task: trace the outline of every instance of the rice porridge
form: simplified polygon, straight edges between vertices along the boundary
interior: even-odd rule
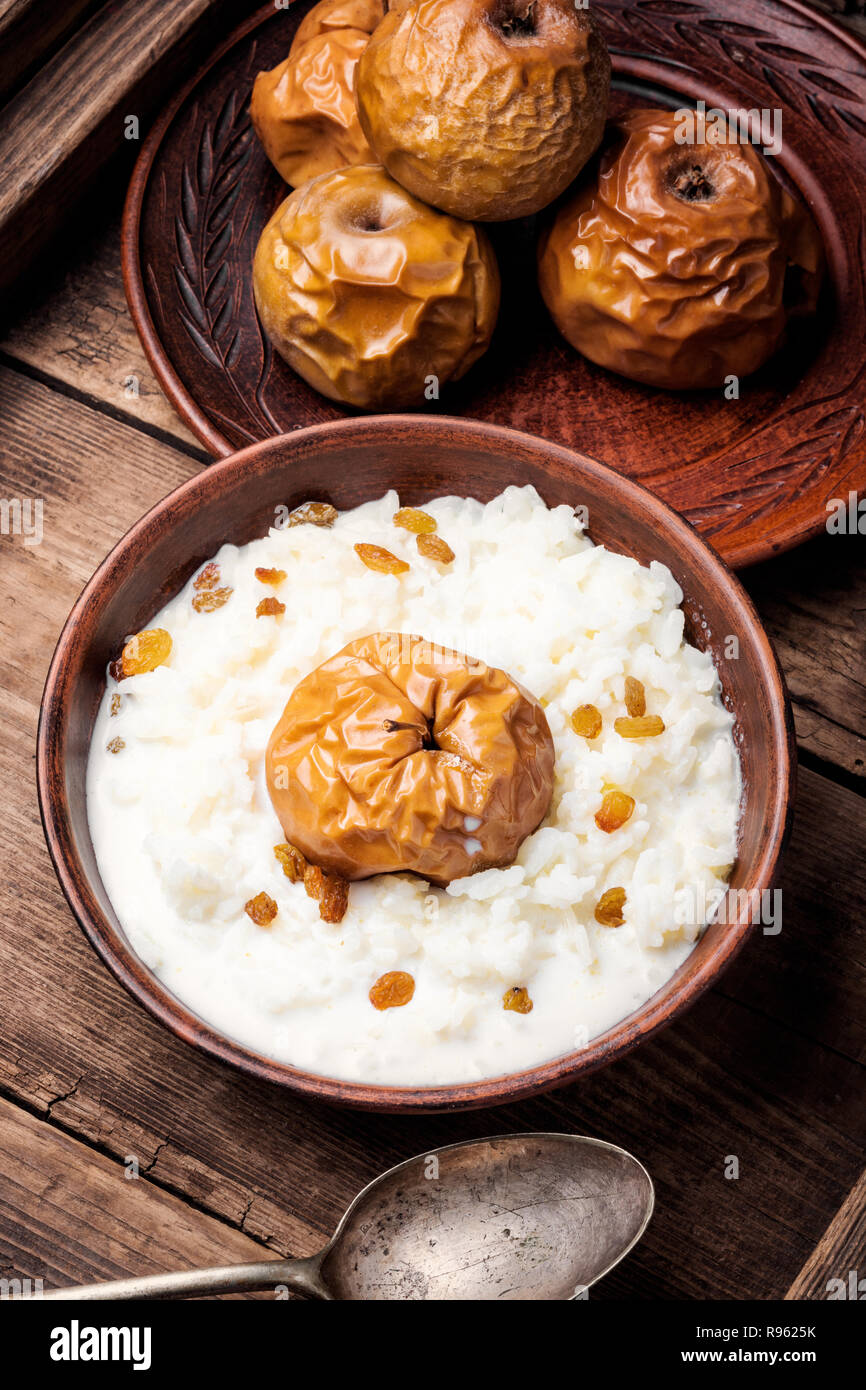
[[[689,954],[736,858],[741,775],[731,726],[711,657],[684,643],[680,589],[664,565],[640,563],[590,542],[569,506],[548,509],[532,488],[511,487],[489,504],[447,496],[423,505],[424,522],[401,508],[396,492],[317,524],[279,521],[265,537],[242,547],[224,546],[114,664],[92,737],[87,786],[89,824],[103,883],[133,948],[172,992],[213,1027],[269,1057],[330,1077],[383,1084],[434,1085],[471,1081],[526,1068],[579,1047],[638,1008],[667,981]],[[532,780],[532,829],[499,867],[484,867],[490,827],[463,806],[451,837],[440,883],[401,868],[345,881],[295,849],[277,812],[268,745],[295,689],[340,652],[369,654],[369,635],[420,635],[430,651],[466,655],[492,668],[513,701],[529,700],[549,742],[547,793],[525,748],[519,772]],[[425,812],[399,820],[410,838],[438,833]],[[336,816],[310,830],[310,842],[326,848]],[[323,741],[333,732],[323,706]]]

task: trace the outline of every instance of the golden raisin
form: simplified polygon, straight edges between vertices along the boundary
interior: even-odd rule
[[[646,713],[646,705],[645,688],[640,681],[628,675],[625,680],[625,686],[624,697],[628,715],[632,717],[640,717]]]
[[[597,922],[604,927],[614,928],[623,925],[624,921],[623,910],[626,900],[626,890],[620,887],[615,887],[604,891],[594,910],[594,915]]]
[[[308,896],[317,900],[321,899],[324,887],[325,876],[324,871],[320,866],[308,864],[304,872],[303,882]]]
[[[292,511],[288,519],[288,525],[292,527],[303,524],[310,524],[321,527],[332,527],[338,516],[338,511],[331,504],[311,501],[303,504]]]
[[[124,677],[148,673],[167,662],[172,652],[172,638],[166,630],[159,628],[142,631],[130,639],[124,647],[121,657],[121,672]]]
[[[255,572],[255,577],[262,583],[275,587],[284,582],[287,576],[286,571],[274,568],[256,567]]]
[[[533,1003],[526,988],[515,986],[506,991],[503,997],[503,1009],[523,1014],[529,1014],[533,1008]]]
[[[415,989],[415,981],[411,974],[401,971],[392,971],[383,975],[374,983],[369,992],[370,1001],[377,1010],[384,1010],[394,1007],[402,1007],[409,1003],[413,997]]]
[[[455,554],[449,545],[440,537],[436,535],[420,534],[416,536],[416,543],[419,553],[426,558],[430,558],[444,564],[450,564],[455,559]]]
[[[377,572],[396,575],[407,571],[411,568],[408,563],[400,559],[383,547],[374,544],[358,543],[353,547],[362,561],[368,568]]]
[[[204,591],[216,589],[220,581],[220,567],[214,562],[209,562],[199,574],[193,582],[193,588],[199,591]]]
[[[331,923],[336,923],[342,920],[348,905],[348,882],[338,875],[329,873],[316,865],[307,865],[303,877],[304,885],[308,896],[319,901],[319,913],[322,920]]]
[[[270,925],[278,914],[278,904],[265,892],[261,892],[245,904],[245,911],[250,918],[257,926],[266,927]]]
[[[417,534],[431,533],[435,531],[437,524],[434,517],[420,509],[409,507],[399,508],[393,517],[393,523],[397,526]]]
[[[112,695],[110,703],[110,716],[117,716],[119,713],[122,706],[122,697],[116,693]]]
[[[274,846],[274,855],[282,867],[286,877],[293,883],[302,881],[307,867],[305,858],[297,848],[289,843]]]
[[[107,751],[113,754],[117,754],[126,746],[124,740],[119,737],[115,737],[106,744]]]
[[[607,833],[611,833],[619,828],[627,822],[633,813],[635,806],[635,801],[630,795],[614,788],[605,794],[600,808],[595,815],[595,821],[599,829]]]
[[[602,717],[598,709],[593,704],[586,704],[575,709],[570,718],[571,725],[575,733],[587,739],[594,739],[599,735],[602,729]]]
[[[286,605],[275,597],[270,596],[261,600],[257,605],[256,612],[256,617],[269,616],[279,616],[286,612]]]
[[[204,590],[193,597],[192,606],[196,612],[201,613],[214,611],[225,605],[233,592],[233,588],[225,587],[226,588]]]
[[[327,923],[336,924],[342,920],[347,910],[349,886],[348,881],[336,874],[326,873],[324,877],[323,889],[319,902],[319,910],[320,918]]]
[[[625,738],[634,739],[658,736],[664,732],[665,726],[661,717],[657,715],[647,715],[640,717],[619,717],[614,722],[614,730],[621,736]]]

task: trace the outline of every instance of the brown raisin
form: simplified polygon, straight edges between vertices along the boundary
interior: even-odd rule
[[[423,556],[444,564],[451,564],[455,558],[455,554],[449,545],[438,535],[419,534],[416,538],[416,543],[419,553]]]
[[[635,739],[659,736],[665,731],[665,726],[661,717],[657,715],[647,715],[640,717],[619,717],[614,722],[614,729],[622,738]]]
[[[216,589],[220,581],[220,567],[214,562],[209,562],[198,575],[193,582],[193,588],[198,591],[204,591]]]
[[[192,607],[197,613],[204,613],[214,611],[225,605],[233,593],[233,589],[229,587],[205,590],[193,596]]]
[[[245,911],[250,918],[257,926],[268,927],[273,921],[277,915],[278,911],[277,903],[265,892],[261,892],[245,904]]]
[[[270,596],[261,600],[258,604],[256,610],[256,618],[264,616],[279,616],[286,612],[286,605],[275,597]]]
[[[604,927],[615,928],[624,924],[623,909],[626,902],[626,890],[620,887],[615,887],[604,891],[594,910],[594,915],[597,922]]]
[[[297,848],[289,843],[274,846],[274,855],[282,867],[286,877],[293,883],[302,881],[307,867],[305,858]]]
[[[124,677],[148,673],[162,665],[169,659],[172,649],[172,639],[166,630],[159,628],[142,631],[130,639],[123,649],[121,659],[121,670]]]
[[[602,729],[602,717],[598,709],[593,704],[586,704],[575,709],[570,717],[570,722],[575,733],[587,739],[595,739],[600,733]]]
[[[640,717],[646,713],[646,705],[645,688],[640,681],[628,675],[625,680],[624,697],[628,715],[632,717]]]
[[[283,583],[287,576],[286,571],[274,568],[256,567],[255,572],[255,576],[261,583],[275,587]]]
[[[293,510],[290,514],[288,520],[288,526],[292,527],[303,524],[310,524],[321,527],[329,527],[333,526],[338,516],[338,511],[331,504],[311,501],[303,504]]]
[[[508,1011],[512,1011],[522,1014],[529,1014],[533,1008],[533,1003],[526,988],[515,986],[506,991],[503,997],[503,1008]]]
[[[348,905],[348,882],[338,875],[327,872],[317,865],[307,865],[303,877],[304,885],[308,896],[319,901],[319,911],[321,919],[330,923],[336,923],[342,920]]]
[[[320,918],[327,923],[336,924],[342,920],[347,910],[349,886],[348,881],[336,874],[325,873],[322,893],[319,899],[319,910]]]
[[[392,971],[383,975],[374,983],[369,992],[369,1000],[377,1010],[384,1010],[394,1007],[402,1007],[408,1004],[414,996],[415,982],[411,974],[401,971]]]
[[[115,737],[106,744],[107,751],[113,754],[117,754],[126,746],[124,740],[119,737]]]
[[[435,518],[422,510],[410,507],[399,508],[393,517],[393,524],[416,534],[425,534],[435,532],[437,524]]]
[[[400,559],[383,547],[377,545],[365,543],[359,543],[354,546],[355,551],[367,568],[377,572],[396,575],[407,571],[411,568],[408,563]]]
[[[635,801],[631,796],[617,789],[612,789],[605,793],[600,809],[595,813],[595,821],[599,829],[607,833],[611,833],[619,828],[627,822],[633,813],[635,806]]]
[[[320,866],[308,864],[304,872],[303,883],[308,896],[317,900],[321,899],[324,888],[324,882],[325,876],[324,871]]]

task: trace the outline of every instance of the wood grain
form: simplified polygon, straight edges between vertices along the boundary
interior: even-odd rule
[[[88,14],[98,7],[102,0],[66,0],[63,4],[46,6],[42,0],[0,0],[0,104],[8,100],[12,93],[20,89],[38,68]]]
[[[267,1257],[260,1244],[149,1182],[145,1174],[129,1178],[133,1165],[111,1160],[16,1106],[0,1099],[0,1279],[42,1281],[44,1291],[83,1282],[93,1282],[128,1276],[260,1260]]]
[[[39,286],[34,286],[28,306],[0,335],[0,353],[5,361],[28,368],[33,374],[116,417],[145,428],[206,463],[211,458],[180,419],[159,387],[147,361],[126,306],[120,266],[120,222],[116,216],[101,218],[70,262],[60,261]]]
[[[866,1171],[863,1172],[785,1295],[786,1300],[827,1299],[831,1294],[836,1297],[861,1299],[866,1291]]]
[[[169,487],[198,468],[166,445],[13,372],[0,373],[0,403],[7,430],[0,496],[37,491],[47,499],[44,545],[27,549],[19,538],[0,538],[0,635],[6,660],[0,683],[0,776],[9,792],[0,831],[0,853],[7,868],[0,898],[0,1090],[112,1159],[136,1152],[150,1181],[281,1253],[313,1253],[360,1186],[389,1164],[440,1143],[512,1129],[548,1128],[592,1133],[629,1147],[648,1164],[659,1189],[658,1214],[637,1253],[600,1289],[598,1297],[782,1297],[831,1221],[862,1168],[862,1030],[854,1003],[863,988],[865,827],[860,797],[806,772],[782,887],[786,919],[780,936],[756,938],[716,991],[662,1037],[627,1060],[556,1096],[484,1115],[396,1118],[353,1115],[300,1101],[190,1052],[134,1005],[93,955],[64,905],[45,851],[29,772],[43,672],[65,613],[93,567],[123,530]],[[845,884],[827,911],[824,875]],[[740,1178],[724,1178],[727,1155],[739,1157]],[[69,1278],[88,1278],[92,1269],[68,1261]]]
[[[798,742],[813,756],[844,769],[858,779],[866,777],[866,649],[862,636],[866,609],[866,572],[863,565],[863,535],[847,533],[820,537],[795,552],[749,570],[743,578],[778,649],[795,708]]]
[[[160,0],[120,0],[98,9],[5,107],[0,132],[0,165],[5,170],[0,200],[0,293],[11,291],[20,276],[55,234],[112,155],[125,155],[128,165],[138,148],[138,141],[126,139],[124,121],[129,114],[139,117],[141,138],[146,134],[148,115],[156,98],[178,79],[214,23],[230,23],[241,10],[240,0],[176,0],[168,7]]]

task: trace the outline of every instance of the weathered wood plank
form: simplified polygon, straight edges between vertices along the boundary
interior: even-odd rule
[[[742,577],[776,645],[794,705],[798,741],[801,747],[825,762],[835,764],[856,777],[866,779],[866,649],[862,620],[866,607],[866,569],[862,534],[825,535],[786,555],[746,571]]]
[[[103,0],[65,0],[65,4],[47,6],[40,0],[0,0],[0,104],[6,101],[13,92],[20,89],[38,68],[88,14],[100,4]]]
[[[760,931],[724,978],[719,990],[803,1036],[814,1038],[852,1060],[866,1063],[866,932],[863,919],[866,902],[866,804],[861,796],[802,768],[794,827],[782,871],[778,902],[781,930],[776,936]]]
[[[176,0],[168,7],[160,0],[119,0],[96,11],[5,107],[0,132],[0,166],[5,172],[0,198],[0,291],[9,292],[40,251],[59,233],[66,219],[110,159],[122,155],[129,166],[139,144],[126,138],[125,117],[137,116],[143,136],[152,107],[170,91],[202,46],[213,46],[213,24],[230,26],[246,9],[241,0]]]
[[[27,312],[19,316],[0,337],[0,354],[53,383],[67,388],[100,409],[146,427],[205,461],[209,456],[175,412],[155,380],[126,307],[119,257],[120,224],[116,217],[98,237],[88,237],[68,267],[62,261],[33,294]]]
[[[866,1171],[864,1171],[785,1295],[786,1300],[817,1299],[862,1299],[866,1293]]]
[[[861,798],[812,773],[804,774],[802,811],[783,881],[784,925],[780,936],[757,939],[717,989],[658,1041],[564,1093],[496,1112],[408,1119],[359,1115],[313,1106],[199,1056],[166,1033],[129,999],[91,952],[62,901],[42,841],[31,776],[21,776],[32,757],[38,701],[53,642],[79,587],[114,540],[164,491],[196,470],[196,463],[149,436],[9,371],[0,373],[0,408],[6,421],[7,457],[0,470],[0,496],[36,492],[46,500],[43,545],[25,548],[21,538],[0,538],[0,637],[5,658],[0,683],[0,778],[8,793],[0,828],[0,856],[8,866],[0,894],[0,1089],[109,1155],[136,1154],[149,1179],[276,1250],[304,1254],[318,1248],[359,1186],[389,1164],[438,1144],[509,1129],[548,1128],[594,1133],[631,1147],[649,1166],[659,1190],[659,1212],[638,1254],[610,1280],[599,1297],[782,1297],[862,1168],[862,1027],[849,1014],[863,975],[863,866],[866,837]],[[845,872],[845,889],[826,907],[822,876]],[[726,1157],[739,1160],[740,1178],[725,1178]]]
[[[115,1162],[6,1101],[0,1100],[0,1279],[22,1281],[21,1289],[50,1289],[131,1276],[262,1260],[268,1253],[253,1240],[149,1182],[146,1177],[128,1178],[125,1164]]]

